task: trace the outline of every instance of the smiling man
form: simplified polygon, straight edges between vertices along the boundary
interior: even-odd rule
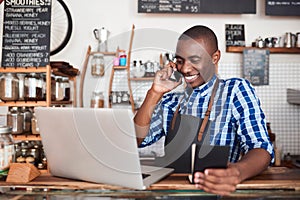
[[[152,86],[147,93],[145,100],[134,118],[138,143],[142,147],[152,144],[164,136],[168,137],[173,131],[172,127],[173,119],[178,115],[182,114],[203,119],[206,114],[209,118],[209,124],[206,133],[209,145],[230,146],[230,152],[228,160],[228,165],[226,169],[205,169],[204,172],[196,172],[193,180],[197,188],[213,193],[221,195],[225,195],[229,194],[235,190],[237,184],[246,179],[256,175],[268,167],[274,161],[274,154],[272,146],[268,136],[266,127],[265,116],[260,106],[260,102],[256,94],[254,89],[248,81],[240,78],[234,78],[223,80],[217,76],[216,71],[221,54],[218,48],[218,42],[216,36],[212,30],[207,27],[198,25],[186,30],[178,39],[176,50],[176,63],[171,62],[161,70],[157,71]],[[182,74],[182,77],[177,83],[170,79],[173,71],[177,71]],[[175,88],[179,86],[184,80],[186,87],[185,92],[175,92]],[[194,135],[198,134],[197,130]]]

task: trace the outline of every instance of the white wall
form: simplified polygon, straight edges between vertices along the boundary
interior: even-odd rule
[[[137,0],[89,0],[83,1],[65,0],[72,13],[74,24],[74,31],[70,42],[66,48],[60,53],[50,58],[53,60],[67,60],[80,68],[83,62],[87,46],[90,45],[95,49],[97,44],[92,32],[94,28],[98,28],[105,27],[111,31],[111,37],[118,35],[131,30],[132,24],[135,24],[136,29],[149,28],[165,29],[174,31],[180,33],[195,24],[202,24],[211,27],[216,33],[219,39],[220,48],[223,52],[222,57],[222,62],[235,62],[241,59],[241,54],[225,53],[225,24],[232,23],[238,23],[245,24],[245,30],[246,44],[250,45],[258,36],[266,37],[283,35],[286,32],[300,32],[300,17],[277,17],[265,16],[264,11],[265,5],[265,0],[257,0],[257,14],[231,15],[203,14],[141,14],[137,13]],[[289,61],[293,60],[300,61],[300,56],[286,55],[277,55],[272,59],[280,61],[288,60]]]

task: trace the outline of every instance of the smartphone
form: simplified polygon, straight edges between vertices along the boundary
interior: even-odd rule
[[[181,77],[182,77],[182,74],[181,73],[177,71],[173,71],[173,73],[169,79],[170,80],[175,82],[179,82]]]

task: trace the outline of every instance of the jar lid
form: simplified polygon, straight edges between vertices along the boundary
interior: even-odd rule
[[[12,129],[12,127],[4,126],[0,126],[0,134],[4,134],[11,133]]]

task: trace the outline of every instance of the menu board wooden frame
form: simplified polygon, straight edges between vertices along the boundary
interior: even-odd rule
[[[266,15],[275,16],[300,16],[300,0],[266,0],[265,3],[265,9]]]
[[[3,33],[2,54],[2,60],[1,67],[32,67],[45,66],[49,64],[50,50],[50,39],[51,17],[51,0],[29,1],[20,1],[4,0],[4,7]]]
[[[138,0],[138,13],[182,13],[199,14],[203,13],[210,14],[256,14],[256,0],[215,0],[156,0]]]

